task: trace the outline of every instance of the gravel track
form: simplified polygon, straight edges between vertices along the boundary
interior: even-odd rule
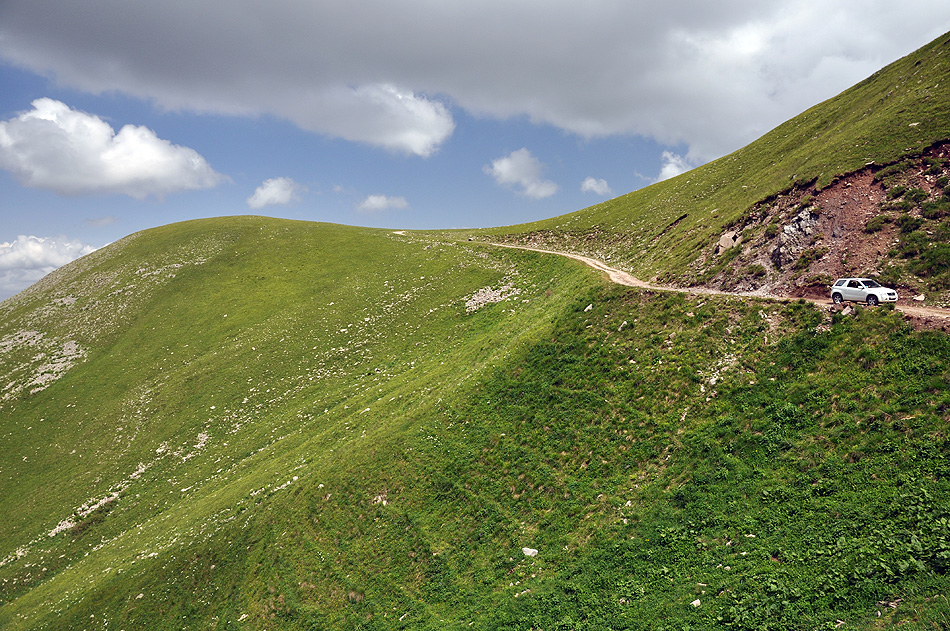
[[[599,260],[576,254],[545,249],[496,243],[490,243],[496,246],[562,256],[580,261],[595,269],[604,272],[612,282],[626,286],[664,291],[674,291],[692,294],[712,294],[736,296],[769,298],[779,300],[793,299],[792,297],[750,292],[730,292],[701,287],[679,287],[655,285],[639,279],[624,271],[614,268]],[[918,318],[935,318],[950,322],[950,310],[936,307],[930,307],[902,304],[895,304],[895,308],[905,314]],[[820,306],[827,306],[832,304],[830,299],[819,299],[806,297],[805,300]]]

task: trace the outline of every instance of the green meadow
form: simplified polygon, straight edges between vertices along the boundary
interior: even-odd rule
[[[513,229],[408,233],[253,217],[231,217],[182,223],[138,233],[64,267],[0,306],[0,629],[440,629],[559,630],[641,629],[942,629],[950,626],[950,448],[950,339],[943,331],[915,330],[894,308],[858,308],[849,316],[803,302],[632,289],[611,285],[600,273],[562,257],[493,246],[485,241],[528,237],[621,264],[646,277],[683,278],[700,247],[763,199],[804,181],[821,186],[872,161],[888,165],[950,138],[949,42],[939,40],[731,155],[671,180],[571,215]]]

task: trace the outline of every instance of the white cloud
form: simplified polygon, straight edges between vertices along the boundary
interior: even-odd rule
[[[288,177],[279,177],[265,180],[246,201],[251,210],[273,205],[286,205],[299,201],[301,193],[307,189]]]
[[[40,98],[32,102],[33,109],[6,121],[0,121],[0,168],[10,171],[24,186],[51,190],[66,196],[85,194],[123,194],[139,199],[152,195],[159,197],[178,191],[213,187],[224,178],[210,167],[201,155],[192,149],[175,145],[158,137],[147,127],[125,125],[117,134],[110,125],[97,116],[69,108],[66,104],[49,98]]]
[[[662,152],[662,165],[660,173],[656,180],[657,182],[673,178],[696,167],[692,165],[687,158],[669,151]]]
[[[594,193],[598,195],[604,196],[612,194],[612,190],[604,179],[600,179],[589,176],[581,183],[581,191]]]
[[[505,186],[517,186],[519,194],[534,199],[540,199],[552,196],[558,191],[557,183],[543,179],[541,174],[543,166],[525,147],[506,156],[493,160],[491,164],[484,167],[483,171],[493,177],[498,184]]]
[[[453,133],[452,106],[476,115],[503,118],[521,116],[586,137],[639,133],[668,146],[686,145],[688,158],[701,162],[734,150],[790,117],[860,81],[879,68],[941,35],[950,21],[950,4],[944,0],[751,0],[587,3],[581,11],[571,2],[536,3],[519,0],[432,3],[427,0],[364,0],[358,3],[308,3],[291,0],[193,0],[179,3],[28,0],[4,0],[0,5],[0,59],[55,79],[60,84],[94,93],[116,91],[153,101],[163,108],[245,115],[274,114],[309,130],[411,154],[430,155]]]
[[[95,250],[95,247],[75,240],[57,239],[20,235],[14,242],[0,242],[0,299],[5,299],[26,288],[57,268]]]
[[[332,88],[299,104],[304,107],[289,109],[287,114],[305,129],[331,134],[348,140],[377,145],[393,151],[427,157],[436,151],[441,143],[451,135],[456,126],[446,105],[387,84],[373,84],[352,88]]]
[[[403,197],[392,197],[384,195],[374,194],[367,197],[356,207],[359,212],[372,213],[381,212],[390,209],[404,209],[409,206],[407,200]]]

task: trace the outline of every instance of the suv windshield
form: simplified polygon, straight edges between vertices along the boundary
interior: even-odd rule
[[[862,279],[861,281],[866,287],[871,288],[876,288],[881,287],[881,285],[875,281],[871,279]]]

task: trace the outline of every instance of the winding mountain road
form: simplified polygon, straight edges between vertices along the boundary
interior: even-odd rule
[[[711,294],[779,299],[791,299],[786,296],[741,292],[730,292],[700,287],[690,287],[686,288],[667,286],[654,285],[639,279],[626,272],[610,266],[604,262],[593,258],[571,253],[524,246],[496,243],[490,243],[496,246],[530,251],[561,256],[577,260],[607,274],[608,278],[614,283],[626,286],[665,291],[675,291],[692,294]],[[936,318],[950,322],[950,310],[941,308],[902,304],[895,304],[895,308],[908,315],[918,318]],[[805,300],[824,307],[832,304],[830,299],[815,299],[806,297]]]

